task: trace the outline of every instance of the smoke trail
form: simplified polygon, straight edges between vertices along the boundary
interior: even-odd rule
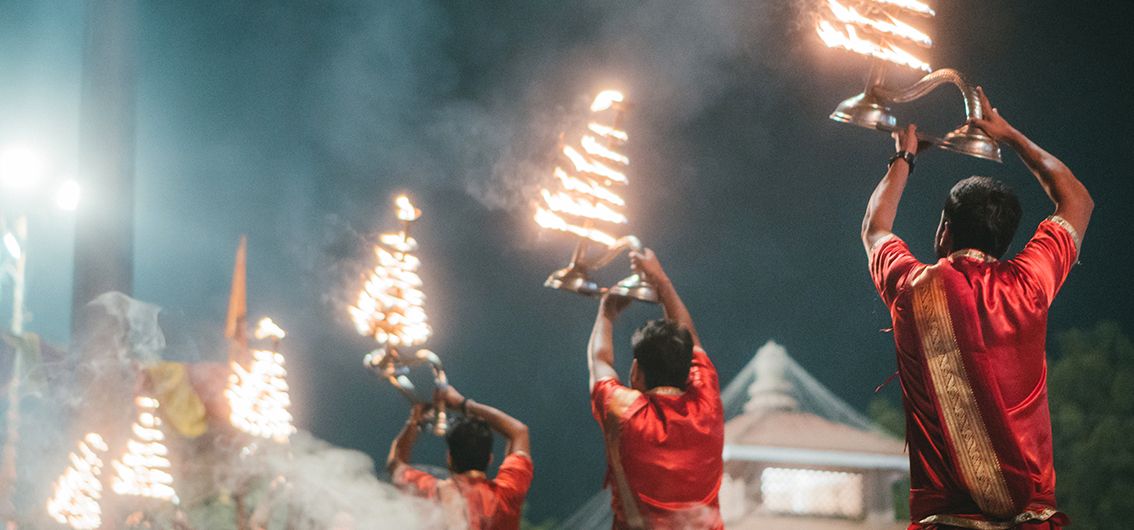
[[[236,520],[242,516],[253,528],[269,530],[279,528],[308,529],[438,528],[442,520],[436,506],[402,494],[377,477],[372,459],[360,451],[335,447],[304,432],[293,435],[287,445],[255,440],[228,430],[226,418],[216,410],[214,396],[200,394],[222,390],[211,379],[226,380],[227,366],[215,362],[188,366],[197,375],[185,381],[206,404],[210,427],[206,434],[193,438],[179,434],[172,421],[163,422],[180,505],[152,502],[105,492],[102,499],[103,519],[119,527],[237,529]],[[28,399],[18,466],[21,480],[15,502],[22,521],[33,527],[51,527],[44,507],[54,481],[66,466],[66,453],[85,432],[97,432],[107,440],[106,462],[122,454],[134,414],[133,395],[144,386],[142,370],[169,355],[159,321],[160,308],[117,293],[105,293],[86,307],[84,329],[67,361],[36,366],[49,376],[41,399]]]

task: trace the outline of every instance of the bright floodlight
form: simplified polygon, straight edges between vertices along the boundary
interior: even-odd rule
[[[37,179],[41,177],[45,169],[45,163],[38,152],[24,145],[10,145],[0,152],[0,184],[7,187],[18,188],[26,188],[32,186]]]
[[[79,203],[81,195],[81,189],[79,183],[73,179],[69,179],[64,181],[56,193],[55,199],[57,207],[61,210],[66,211],[75,211]]]
[[[14,234],[10,232],[6,232],[3,237],[4,246],[9,254],[15,259],[19,260],[22,254],[22,250],[17,239]]]

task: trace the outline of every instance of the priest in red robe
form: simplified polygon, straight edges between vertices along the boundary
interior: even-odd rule
[[[630,254],[634,266],[656,287],[666,318],[650,321],[636,331],[632,340],[633,356],[629,387],[621,383],[614,368],[613,324],[618,315],[631,301],[627,298],[607,296],[603,298],[589,344],[589,358],[592,411],[604,434],[608,463],[607,482],[612,490],[613,527],[617,529],[723,529],[717,498],[723,471],[723,409],[716,369],[701,346],[690,314],[652,251]]]
[[[534,469],[530,453],[530,439],[527,426],[518,420],[493,407],[465,398],[452,385],[438,390],[448,408],[461,411],[463,415],[445,435],[448,448],[447,462],[451,474],[448,479],[441,480],[409,463],[427,405],[419,404],[412,407],[410,418],[391,446],[387,466],[395,484],[405,491],[441,505],[445,528],[479,530],[519,530],[523,506],[533,478]],[[489,479],[486,473],[492,460],[493,430],[506,437],[505,456],[494,478]]]
[[[903,240],[892,232],[896,210],[919,148],[914,125],[896,134],[898,153],[891,159],[889,169],[871,196],[862,228],[872,278],[892,317],[905,413],[911,472],[911,529],[1054,529],[1069,524],[1068,517],[1057,510],[1050,415],[1047,396],[1045,347],[1047,312],[1076,259],[1094,205],[1089,193],[1066,166],[1007,123],[979,89],[986,118],[973,122],[991,137],[1015,150],[1055,205],[1055,213],[1040,223],[1021,251],[1010,259],[1003,259],[1022,215],[1019,202],[1007,185],[982,176],[959,181],[948,195],[935,238],[937,262],[919,263]]]

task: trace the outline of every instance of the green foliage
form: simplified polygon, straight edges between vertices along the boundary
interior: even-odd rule
[[[526,502],[522,510],[522,518],[520,526],[520,530],[552,530],[557,527],[557,521],[554,519],[546,519],[538,523],[535,523],[530,520],[528,514],[528,506]]]
[[[885,431],[894,436],[904,440],[905,434],[905,423],[904,410],[900,404],[895,404],[893,400],[880,394],[874,397],[869,404],[867,410],[868,416]],[[910,481],[908,476],[905,476],[891,484],[892,496],[895,520],[900,521],[908,521],[910,516],[909,503]]]
[[[1104,528],[1126,519],[1134,510],[1134,382],[1134,345],[1115,322],[1104,322],[1089,330],[1072,330],[1058,335],[1056,342],[1059,354],[1049,371],[1049,401],[1052,413],[1054,453],[1057,473],[1057,494],[1061,509],[1070,515],[1077,528]]]
[[[903,408],[886,397],[881,395],[876,395],[871,401],[868,406],[867,413],[871,420],[881,427],[887,432],[898,438],[904,439],[905,433],[905,418]]]

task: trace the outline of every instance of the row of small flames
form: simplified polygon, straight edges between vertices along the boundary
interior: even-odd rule
[[[284,357],[276,351],[254,350],[248,368],[234,360],[230,364],[232,370],[225,393],[230,407],[230,422],[237,429],[254,437],[285,443],[295,431],[292,420]],[[178,504],[161,418],[158,412],[159,401],[152,396],[140,395],[134,399],[138,413],[122,456],[111,463],[110,487],[116,495],[142,497]],[[69,454],[69,465],[57,481],[45,508],[52,518],[77,530],[92,530],[101,527],[104,462],[103,458],[110,448],[100,433],[90,432],[79,442],[76,451]],[[276,345],[286,334],[270,318],[259,321],[255,334],[256,339],[271,339]]]

